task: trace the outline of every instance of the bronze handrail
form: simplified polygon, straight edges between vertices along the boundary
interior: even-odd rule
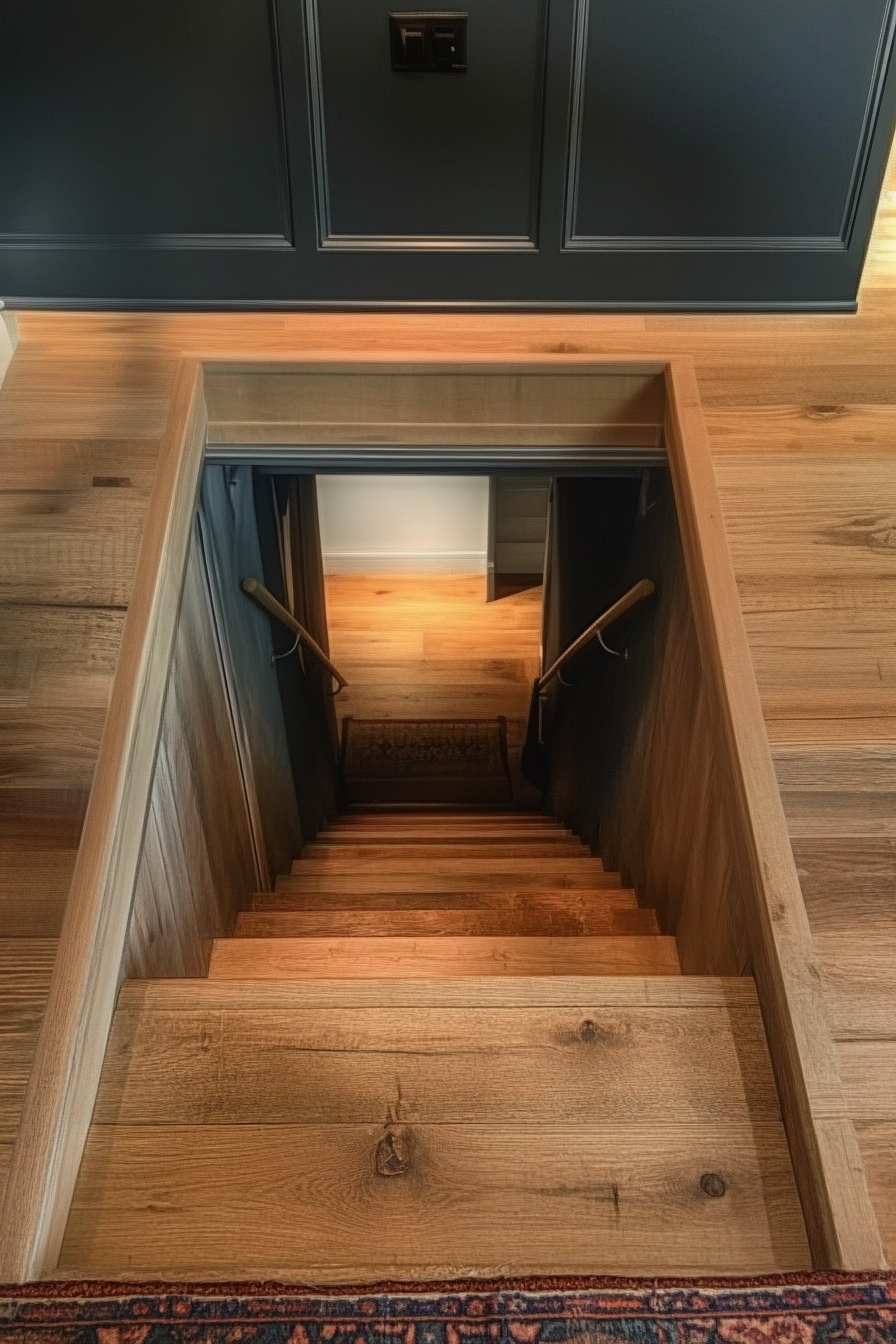
[[[251,597],[288,628],[298,637],[298,642],[308,648],[337,683],[339,690],[343,689],[348,683],[304,626],[254,577],[245,577],[241,583],[242,590]]]
[[[635,605],[655,592],[655,584],[650,579],[642,579],[626,592],[620,599],[604,612],[577,637],[536,682],[536,691],[541,692],[558,672],[588,643]]]

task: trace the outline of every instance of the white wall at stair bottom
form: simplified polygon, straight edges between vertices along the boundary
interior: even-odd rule
[[[324,573],[388,573],[397,572],[484,573],[486,569],[488,516],[488,478],[484,476],[456,476],[339,475],[317,477]]]

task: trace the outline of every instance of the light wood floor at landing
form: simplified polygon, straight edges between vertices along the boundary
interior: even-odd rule
[[[516,801],[538,803],[538,794],[520,775],[519,762],[533,681],[540,671],[541,587],[535,587],[487,604],[485,575],[330,575],[325,582],[331,654],[350,684],[336,699],[337,716],[365,718],[493,718],[502,714],[507,720],[508,753]]]

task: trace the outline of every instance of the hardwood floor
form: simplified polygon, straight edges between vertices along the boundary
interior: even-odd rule
[[[57,944],[56,938],[0,937],[0,1202],[3,1196],[8,1168],[45,1002]]]
[[[775,748],[775,762],[798,869],[821,968],[830,1023],[836,1042],[849,1112],[854,1121],[889,1263],[896,1264],[896,737],[888,742],[878,736],[882,720],[856,718],[853,740],[810,740]],[[892,710],[895,693],[891,688],[888,703]]]
[[[516,802],[536,805],[539,795],[520,774],[519,756],[524,738],[532,684],[540,669],[541,588],[533,588],[487,604],[485,575],[329,575],[325,581],[331,656],[350,684],[335,700],[339,724],[348,714],[359,718],[493,718],[502,714],[507,720],[508,752]]]
[[[31,939],[52,939],[58,931],[71,851],[77,845],[145,509],[179,355],[184,349],[261,359],[268,355],[532,358],[690,354],[695,364],[754,662],[777,765],[798,761],[804,787],[783,785],[794,842],[829,987],[832,1019],[852,1070],[865,1068],[857,1049],[873,1042],[882,1081],[896,1033],[896,1001],[888,962],[878,951],[896,940],[896,907],[887,899],[887,807],[869,781],[896,738],[896,701],[893,633],[896,585],[896,155],[882,199],[856,316],[696,315],[75,314],[21,313],[21,341],[0,393],[0,896],[4,936],[16,940],[22,977],[8,979],[10,1002],[35,1002],[47,964],[28,972]],[[871,1190],[892,1262],[896,1263],[896,1130],[866,1086],[854,1086],[852,1105]],[[852,951],[825,941],[842,901],[847,923],[873,904],[876,930]],[[409,665],[454,655],[450,647],[409,628],[402,648]],[[7,1054],[0,1040],[0,1073],[21,1077],[21,1055]],[[526,660],[515,631],[507,630],[509,661]],[[847,877],[833,893],[831,871]],[[861,1023],[873,1022],[874,1036],[861,1036]]]

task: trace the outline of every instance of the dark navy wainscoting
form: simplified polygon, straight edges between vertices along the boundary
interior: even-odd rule
[[[433,306],[560,308],[849,308],[854,302],[896,112],[892,48],[896,0],[467,0],[449,7],[468,13],[467,72],[392,73],[388,11],[427,7],[363,0],[0,0],[0,295],[13,305],[122,307]]]

